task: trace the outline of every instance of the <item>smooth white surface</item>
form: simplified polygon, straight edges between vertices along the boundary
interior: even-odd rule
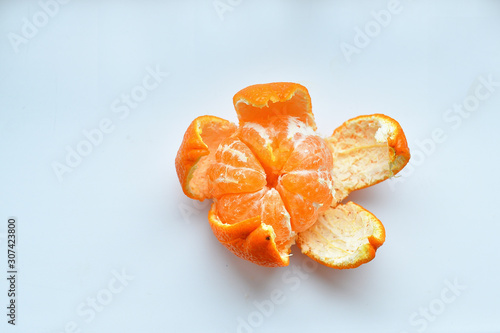
[[[370,13],[388,9],[388,1],[221,1],[234,4],[220,18],[211,0],[203,1],[140,1],[72,2],[60,6],[56,14],[15,52],[8,33],[22,34],[22,27],[42,10],[37,1],[1,1],[0,8],[0,275],[1,332],[338,332],[499,332],[500,269],[498,196],[500,159],[498,154],[500,85],[467,116],[452,119],[447,110],[475,94],[481,77],[500,82],[500,1],[400,1],[401,13],[392,15],[390,22],[348,61],[341,51],[342,42],[355,45],[356,31],[374,23]],[[355,270],[341,271],[313,265],[295,249],[290,268],[266,269],[236,258],[214,239],[207,221],[208,202],[197,204],[183,195],[174,168],[174,158],[186,127],[197,115],[210,114],[236,121],[231,96],[249,84],[293,80],[309,88],[319,129],[326,136],[347,119],[361,114],[384,113],[398,119],[405,131],[414,159],[400,182],[386,182],[351,195],[351,199],[374,213],[386,226],[387,238],[374,261]],[[19,278],[18,319],[16,327],[6,324],[6,217],[17,216],[19,223]],[[65,162],[68,146],[74,149],[86,139],[83,132],[97,128],[105,118],[113,130],[74,168],[59,181],[51,164]],[[139,91],[145,77],[154,69],[170,73],[128,114],[120,95]],[[134,278],[123,285],[115,281],[113,273],[124,271]],[[106,304],[96,312],[86,302],[98,296]],[[467,289],[450,293],[447,284],[455,281]],[[428,141],[433,134],[442,140],[432,148]],[[427,319],[419,312],[430,307]],[[269,299],[281,302],[270,307]]]

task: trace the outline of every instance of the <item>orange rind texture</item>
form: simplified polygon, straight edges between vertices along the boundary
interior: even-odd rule
[[[238,126],[226,120],[212,116],[197,117],[188,128],[176,158],[176,170],[185,195],[197,200],[214,199],[208,218],[215,237],[236,256],[263,266],[276,267],[288,265],[292,245],[296,242],[305,254],[327,266],[342,269],[356,267],[373,259],[377,248],[385,241],[384,227],[372,214],[354,203],[339,204],[350,192],[373,185],[393,176],[405,166],[410,157],[405,136],[399,124],[390,117],[380,114],[362,116],[349,120],[336,129],[330,137],[322,138],[317,132],[308,91],[301,84],[281,82],[249,86],[237,93],[233,99],[239,122]]]
[[[287,82],[276,82],[278,83],[260,84],[253,85],[239,91],[233,98],[233,103],[237,113],[240,123],[249,122],[264,123],[273,118],[280,115],[295,117],[306,124],[316,130],[316,126],[312,109],[311,101],[308,90],[300,84]]]
[[[260,216],[256,216],[233,224],[229,224],[221,222],[216,213],[216,204],[214,203],[209,213],[208,219],[215,236],[223,245],[240,258],[256,263],[263,266],[274,267],[287,266],[289,263],[289,257],[288,253],[279,250],[275,241],[276,236],[273,230],[273,228],[261,222]]]
[[[384,243],[385,239],[385,230],[381,222],[371,213],[362,207],[350,202],[329,209],[319,217],[318,221],[310,228],[304,232],[300,233],[297,239],[297,244],[301,249],[302,252],[311,258],[327,266],[339,269],[354,268],[372,260],[375,256],[376,249]]]

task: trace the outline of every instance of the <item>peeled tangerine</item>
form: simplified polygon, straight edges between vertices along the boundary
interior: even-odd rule
[[[362,207],[351,202],[340,204],[350,192],[373,185],[395,175],[408,163],[410,155],[405,136],[399,124],[391,118],[381,114],[362,116],[349,120],[336,129],[330,137],[322,138],[317,134],[309,93],[304,86],[294,83],[271,83],[250,86],[237,93],[232,99],[240,122],[238,126],[226,120],[212,116],[202,116],[195,119],[187,129],[176,158],[176,169],[183,191],[188,197],[199,200],[214,199],[208,217],[212,229],[217,239],[237,256],[263,266],[285,266],[289,264],[290,248],[295,242],[306,255],[323,264],[335,268],[354,268],[373,259],[377,248],[383,244],[385,239],[384,227],[376,217]]]

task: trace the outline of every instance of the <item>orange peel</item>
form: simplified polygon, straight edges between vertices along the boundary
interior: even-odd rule
[[[177,173],[184,193],[191,198],[199,200],[214,199],[208,218],[214,234],[221,243],[237,256],[262,266],[275,267],[288,265],[292,245],[296,243],[304,254],[327,266],[341,269],[357,267],[374,259],[376,250],[385,242],[385,231],[381,222],[372,214],[360,206],[351,202],[340,204],[351,192],[376,184],[397,174],[409,162],[410,154],[404,133],[398,122],[383,114],[366,115],[350,119],[337,128],[330,137],[323,138],[317,132],[309,94],[305,87],[297,83],[280,82],[250,86],[238,92],[232,100],[239,120],[238,125],[214,116],[197,117],[187,129],[175,160]]]

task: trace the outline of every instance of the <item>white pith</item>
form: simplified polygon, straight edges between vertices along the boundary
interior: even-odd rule
[[[355,261],[356,257],[360,256],[363,247],[370,244],[368,237],[380,234],[374,218],[369,213],[353,203],[347,203],[328,210],[319,216],[317,223],[315,225],[299,235],[299,241],[303,252],[317,258],[326,263],[333,266],[341,265],[345,262],[349,263]]]

